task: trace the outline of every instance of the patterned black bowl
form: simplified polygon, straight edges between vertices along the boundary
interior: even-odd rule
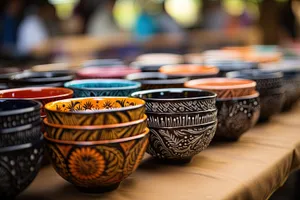
[[[211,92],[196,89],[180,88],[173,88],[169,89],[146,90],[133,93],[131,96],[135,97],[140,98],[146,101],[146,112],[159,113],[166,113],[173,114],[178,113],[195,112],[212,111],[216,109],[216,94]]]
[[[5,147],[0,149],[0,199],[6,200],[7,199],[13,199],[28,187],[32,182],[38,173],[39,169],[40,169],[44,153],[44,147],[43,140],[39,140],[35,143],[29,143],[16,146]]]
[[[172,163],[176,164],[187,163],[191,161],[192,157],[196,155],[208,147],[214,136],[217,126],[217,122],[210,123],[193,126],[179,127],[166,127],[150,128],[150,132],[149,145],[147,151],[149,154],[158,159],[168,163]]]
[[[259,93],[250,96],[238,98],[230,99],[218,99],[216,104],[218,109],[218,125],[216,133],[214,140],[224,141],[233,141],[238,140],[241,136],[243,134],[253,127],[257,122],[260,115],[260,108]]]
[[[39,102],[31,100],[11,99],[0,99],[0,129],[5,129],[10,128],[27,125],[40,120],[40,110],[42,106]]]

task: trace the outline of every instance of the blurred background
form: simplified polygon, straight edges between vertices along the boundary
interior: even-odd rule
[[[300,1],[294,0],[1,0],[0,5],[0,65],[28,66],[38,63],[68,62],[77,63],[83,60],[98,58],[120,58],[128,62],[133,60],[139,54],[151,52],[183,53],[198,52],[208,49],[215,49],[224,46],[229,46],[261,44],[278,44],[282,46],[297,47],[298,41],[298,26],[300,18]]]

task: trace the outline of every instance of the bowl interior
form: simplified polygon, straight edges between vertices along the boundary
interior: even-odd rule
[[[118,80],[90,80],[88,81],[75,81],[67,83],[66,84],[65,86],[67,87],[74,88],[82,89],[87,88],[92,89],[94,88],[99,89],[103,88],[104,89],[108,88],[110,89],[115,88],[119,88],[124,89],[127,87],[136,87],[140,85],[141,84],[132,81]]]
[[[38,102],[29,100],[12,100],[0,99],[0,117],[3,113],[4,115],[6,111],[20,111],[20,113],[21,113],[23,109],[40,108],[41,105]]]
[[[185,74],[189,74],[193,75],[200,74],[206,75],[207,74],[217,74],[219,71],[219,69],[215,67],[211,66],[206,66],[192,65],[186,64],[184,65],[174,65],[164,66],[160,68],[160,72],[168,74],[172,74],[176,75],[176,74],[180,75]]]

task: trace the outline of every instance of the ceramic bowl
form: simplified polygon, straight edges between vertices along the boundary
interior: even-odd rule
[[[233,71],[249,70],[256,69],[258,68],[259,64],[256,62],[250,62],[233,60],[231,61],[220,61],[216,62],[212,61],[208,62],[208,61],[203,64],[212,65],[218,67],[220,71],[219,76],[222,77],[226,77],[226,73]]]
[[[181,88],[183,87],[185,82],[188,81],[188,78],[178,77],[170,77],[164,74],[155,72],[145,72],[143,73],[137,73],[131,74],[127,76],[126,77],[127,80],[136,81],[141,83],[142,85],[142,90],[154,89],[169,88]]]
[[[38,120],[33,122],[25,125],[11,128],[1,129],[0,130],[0,148],[3,147],[17,145],[29,143],[33,141],[36,141],[40,139],[42,135],[41,132],[41,119]]]
[[[37,86],[62,87],[66,81],[67,82],[73,80],[74,76],[68,72],[33,72],[28,71],[14,75],[10,77],[9,86],[10,87],[24,87]]]
[[[185,87],[198,89],[207,90],[213,92],[217,94],[217,98],[229,98],[246,96],[251,95],[254,91],[255,93],[256,82],[251,80],[246,79],[224,78],[207,78],[205,79],[197,79],[189,81],[185,83]]]
[[[214,140],[222,140],[233,141],[238,140],[241,136],[255,125],[259,118],[260,114],[260,108],[259,93],[255,93],[245,97],[225,99],[217,99],[218,117],[218,124],[216,134]]]
[[[82,79],[110,79],[108,78],[115,79],[121,79],[128,75],[129,74],[140,72],[140,71],[141,70],[130,67],[124,66],[110,66],[105,67],[88,67],[78,70],[76,74],[77,78]]]
[[[203,78],[210,77],[214,77],[218,75],[219,71],[219,69],[215,67],[211,66],[192,65],[190,64],[183,64],[181,65],[170,65],[162,66],[159,70],[160,72],[169,76],[174,76],[187,77],[191,79]]]
[[[204,60],[208,61],[227,61],[238,60],[242,60],[243,58],[243,54],[240,52],[233,50],[224,50],[220,49],[222,50],[208,50],[203,52],[202,55],[204,59]]]
[[[41,116],[45,116],[44,105],[51,102],[64,99],[72,98],[73,96],[73,91],[69,89],[65,88],[44,87],[32,87],[30,88],[21,88],[4,90],[0,91],[0,98],[18,98],[30,100],[36,100],[42,103],[43,104],[43,108],[41,110]]]
[[[21,71],[21,69],[13,67],[6,67],[4,68],[0,67],[0,90],[5,89],[6,89],[8,88],[8,84],[7,84],[11,76],[16,74]]]
[[[65,83],[65,87],[68,88],[72,89],[74,92],[74,97],[89,97],[110,96],[129,96],[130,94],[139,90],[141,86],[142,85],[138,82],[131,81],[119,79],[107,79],[103,80],[95,79],[88,79],[86,80],[78,80]]]
[[[2,99],[0,99],[0,129],[14,128],[15,127],[31,124],[32,122],[39,121],[40,119],[40,110],[42,106],[40,102],[30,100]]]
[[[63,178],[77,187],[81,192],[96,193],[107,192],[116,189],[120,183],[136,170],[143,157],[149,142],[149,129],[146,129],[144,132],[136,136],[113,140],[107,140],[91,142],[65,141],[52,139],[47,136],[47,134],[44,135],[47,143],[47,149],[54,168],[59,175]]]
[[[136,98],[122,97],[104,97],[100,98],[94,97],[96,98],[79,98],[64,100],[53,102],[46,104],[45,109],[49,123],[55,124],[74,125],[78,125],[82,126],[87,125],[102,125],[123,123],[130,122],[136,120],[142,119],[145,113],[145,101]]]
[[[52,124],[48,122],[47,118],[44,119],[45,129],[49,138],[61,140],[80,141],[93,141],[108,140],[117,139],[134,136],[142,133],[147,126],[147,117],[145,114],[142,119],[136,120],[131,122],[116,124],[97,126],[76,126]]]
[[[175,114],[155,113],[147,113],[148,119],[148,126],[151,127],[181,127],[192,126],[201,124],[205,124],[218,121],[217,120],[217,110],[212,110],[214,111],[202,112],[197,112],[181,113]]]
[[[192,126],[182,127],[164,127],[150,128],[149,146],[146,152],[158,159],[165,161],[169,163],[174,163],[178,164],[183,163],[187,163],[191,161],[192,157],[199,153],[203,150],[206,149],[214,137],[217,126],[217,122]]]
[[[77,70],[81,67],[78,65],[73,64],[69,63],[52,63],[54,64],[50,64],[36,65],[31,68],[31,71],[36,72],[69,72]]]
[[[269,63],[278,62],[282,59],[282,53],[278,52],[259,52],[253,51],[248,53],[243,56],[243,60],[251,62],[265,63]]]
[[[164,89],[148,90],[136,92],[131,95],[131,96],[143,99],[146,101],[146,112],[157,113],[165,113],[174,114],[190,112],[199,112],[212,111],[216,109],[215,102],[216,104],[216,94],[211,92],[194,89],[182,88],[173,88],[169,89]]]
[[[7,199],[13,199],[28,187],[32,182],[38,173],[41,166],[42,160],[44,153],[43,144],[41,140],[36,143],[30,143],[14,146],[0,148],[0,171],[1,175],[0,194],[0,199],[6,200]]]
[[[124,62],[122,60],[118,59],[97,59],[95,60],[89,60],[83,63],[83,67],[99,67],[116,66],[123,66],[124,64]]]

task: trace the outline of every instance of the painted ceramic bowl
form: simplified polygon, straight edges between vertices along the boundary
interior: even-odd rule
[[[22,73],[14,75],[10,77],[9,87],[22,87],[39,86],[60,87],[62,87],[66,81],[67,82],[73,80],[74,76],[68,72],[33,72],[27,71]]]
[[[211,66],[192,65],[190,64],[183,64],[181,65],[170,65],[164,66],[159,69],[160,72],[169,76],[173,76],[188,77],[191,79],[201,78],[210,77],[214,77],[218,75],[219,71],[219,69],[215,67]]]
[[[146,115],[141,119],[130,122],[117,124],[94,126],[71,126],[66,125],[52,124],[48,122],[47,118],[44,119],[45,129],[49,138],[61,140],[78,141],[93,141],[108,140],[124,138],[134,136],[142,133],[147,126],[147,117]]]
[[[141,86],[142,85],[138,82],[131,81],[119,79],[105,79],[101,80],[97,79],[88,79],[86,80],[79,80],[68,82],[65,85],[66,88],[71,88],[74,92],[74,97],[89,97],[110,96],[129,96],[130,94],[139,90]]]
[[[77,78],[82,79],[110,79],[108,78],[117,79],[121,79],[128,75],[129,74],[140,72],[140,70],[138,69],[133,68],[125,66],[108,66],[106,67],[88,67],[78,70],[76,74]]]
[[[169,88],[181,88],[183,87],[185,82],[188,81],[188,78],[180,77],[171,77],[161,73],[153,72],[145,72],[143,73],[137,73],[131,74],[127,76],[126,77],[127,80],[136,81],[141,83],[142,85],[142,90],[154,89]]]
[[[40,139],[42,135],[41,130],[41,119],[38,120],[33,122],[25,125],[11,128],[1,129],[0,130],[0,148],[3,147],[17,145],[29,143],[33,141],[36,141]]]
[[[233,71],[249,70],[253,69],[257,69],[259,64],[255,62],[250,62],[233,60],[231,61],[223,61],[215,62],[213,61],[209,62],[204,62],[206,63],[204,64],[211,65],[218,67],[220,71],[219,76],[222,77],[226,77],[226,73]]]
[[[36,72],[69,72],[77,70],[81,67],[78,65],[73,64],[69,63],[52,63],[54,64],[50,64],[36,65],[31,68],[31,71]]]
[[[164,127],[150,128],[149,146],[146,152],[158,159],[165,161],[169,163],[187,163],[191,161],[192,157],[196,155],[208,147],[214,136],[217,126],[217,122],[192,126],[182,127]]]
[[[217,99],[218,117],[218,124],[216,134],[214,139],[219,140],[234,141],[239,139],[242,135],[254,126],[257,122],[259,118],[260,114],[260,108],[259,93],[255,93],[249,96],[237,98],[223,99]]]
[[[1,175],[0,194],[0,199],[13,199],[28,187],[32,182],[38,173],[42,163],[42,159],[44,154],[43,143],[41,140],[36,143],[30,143],[14,146],[5,147],[0,149],[0,171]]]
[[[146,112],[157,113],[165,113],[174,114],[190,112],[199,112],[212,111],[216,109],[215,102],[216,104],[216,94],[211,92],[194,89],[182,88],[175,88],[171,89],[164,89],[148,90],[136,92],[131,95],[131,96],[143,99],[146,101]]]
[[[155,113],[147,113],[148,119],[148,126],[151,127],[181,127],[192,126],[201,124],[205,124],[218,121],[217,120],[217,110],[212,110],[214,111],[202,112],[197,112],[181,113],[175,114]]]
[[[29,88],[21,88],[4,90],[0,91],[0,98],[14,98],[32,100],[36,100],[42,103],[44,107],[47,103],[48,103],[59,100],[71,98],[73,97],[73,91],[69,89],[65,88],[44,87],[33,87]],[[45,112],[43,107],[41,111],[41,116],[45,116]]]
[[[253,51],[255,52],[250,52],[246,54],[243,56],[243,60],[252,62],[265,63],[279,62],[282,58],[282,53],[278,52],[257,52]]]
[[[143,157],[149,142],[149,129],[146,129],[144,132],[136,136],[113,140],[107,140],[92,142],[82,142],[57,140],[49,138],[46,133],[44,136],[47,143],[47,149],[54,168],[59,175],[63,178],[77,187],[81,191],[91,193],[98,193],[110,191],[116,189],[120,183],[136,170],[140,163]]]
[[[27,125],[40,120],[40,111],[42,106],[39,102],[30,100],[2,99],[0,99],[0,130],[4,129],[13,128],[15,127]]]
[[[74,125],[78,125],[82,126],[87,125],[102,125],[123,123],[130,122],[136,120],[142,119],[145,113],[145,101],[136,98],[122,97],[104,97],[100,98],[94,97],[96,98],[78,98],[58,101],[46,104],[45,109],[49,123],[55,124]]]
[[[124,62],[122,60],[118,59],[97,59],[95,60],[89,60],[83,63],[83,67],[99,67],[116,66],[123,66],[124,64]]]
[[[229,98],[246,96],[251,95],[254,91],[255,93],[256,82],[251,80],[245,79],[223,78],[208,78],[204,79],[198,79],[189,81],[185,83],[185,87],[206,90],[213,92],[217,94],[217,98]]]

